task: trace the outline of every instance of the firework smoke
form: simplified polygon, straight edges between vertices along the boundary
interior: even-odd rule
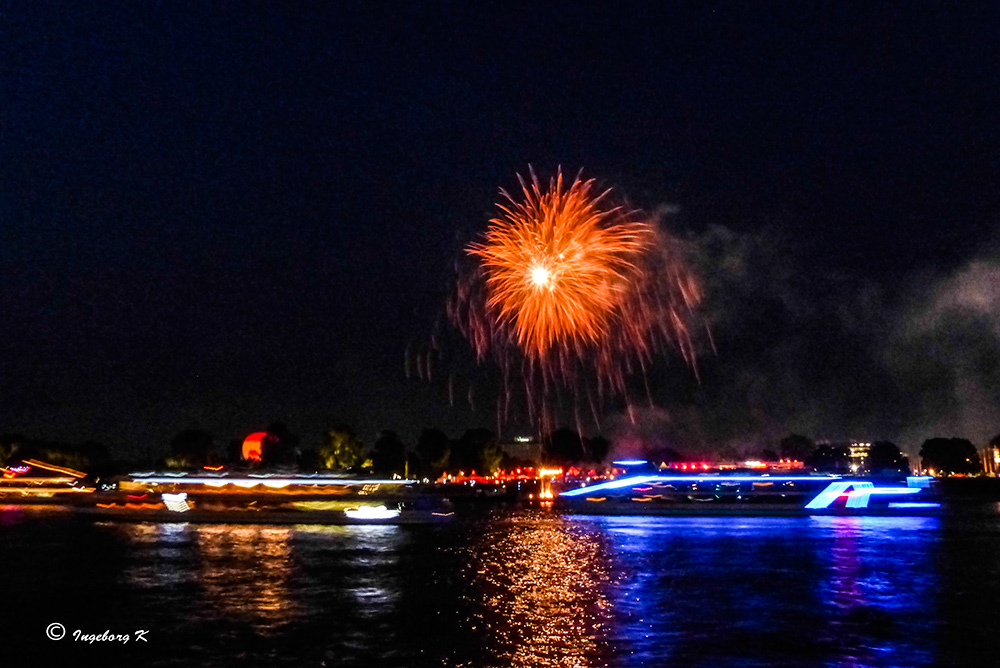
[[[644,371],[653,359],[672,347],[693,367],[694,356],[689,327],[695,306],[702,300],[699,284],[682,259],[680,245],[637,211],[612,204],[611,190],[597,192],[594,181],[576,179],[567,187],[559,171],[544,188],[532,170],[530,183],[519,176],[522,192],[519,199],[501,190],[502,200],[482,239],[466,247],[467,268],[461,270],[456,291],[449,303],[448,316],[470,342],[480,362],[492,356],[499,366],[508,388],[501,394],[500,413],[509,411],[510,383],[513,374],[523,376],[529,412],[541,431],[551,427],[551,403],[555,394],[566,389],[575,399],[585,392],[596,420],[598,412],[590,389],[596,380],[597,402],[612,394],[627,398],[627,378]]]

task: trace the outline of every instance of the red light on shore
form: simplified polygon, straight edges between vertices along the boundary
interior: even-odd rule
[[[246,437],[243,443],[242,450],[242,455],[245,460],[257,461],[261,461],[263,439],[267,436],[266,432],[255,432]]]

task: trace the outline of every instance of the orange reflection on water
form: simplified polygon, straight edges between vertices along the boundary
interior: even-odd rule
[[[299,611],[290,591],[289,576],[295,569],[289,541],[292,531],[291,527],[247,525],[193,525],[191,529],[199,559],[199,581],[212,603],[229,616],[247,620],[261,631],[290,621]]]
[[[291,527],[247,525],[204,525],[184,523],[138,523],[130,524],[102,523],[125,534],[142,557],[128,567],[124,576],[135,588],[176,590],[193,584],[200,589],[213,618],[226,617],[242,620],[266,635],[294,618],[301,612],[292,594],[289,579],[296,572],[289,541],[292,531]],[[199,606],[189,599],[187,614],[200,616]],[[196,559],[196,565],[190,562],[192,554]]]
[[[473,548],[473,575],[485,609],[479,622],[485,625],[486,636],[504,665],[533,667],[538,666],[580,667],[606,665],[608,650],[605,641],[613,607],[605,592],[612,571],[606,551],[597,535],[576,529],[570,521],[555,515],[540,514],[536,516],[494,523]]]

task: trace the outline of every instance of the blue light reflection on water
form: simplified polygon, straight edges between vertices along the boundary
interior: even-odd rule
[[[16,517],[1,525],[0,558],[9,580],[5,593],[13,611],[7,638],[28,638],[18,646],[30,665],[507,666],[877,666],[992,665],[1000,596],[1000,518],[997,514],[940,518],[840,517],[754,518],[732,517],[569,517],[543,512],[474,513],[445,526],[305,526],[81,523],[58,518]],[[91,630],[153,628],[156,652],[137,646],[119,648],[34,642],[52,620]],[[51,602],[70,595],[73,604],[54,609]]]
[[[824,562],[825,577],[817,581],[817,596],[826,609],[828,622],[821,638],[826,645],[837,649],[837,665],[932,665],[939,653],[935,645],[934,625],[939,615],[937,595],[940,586],[936,564],[938,519],[930,517],[816,517],[810,523],[825,534],[832,533],[832,544]]]
[[[575,520],[601,529],[609,538],[621,578],[610,594],[616,613],[614,652],[620,665],[727,665],[910,666],[936,665],[938,654],[934,642],[937,590],[935,555],[938,518],[851,517],[777,518],[586,517]]]

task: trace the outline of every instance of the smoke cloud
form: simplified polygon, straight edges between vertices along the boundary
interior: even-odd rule
[[[890,440],[914,455],[925,439],[937,436],[967,438],[981,445],[1000,430],[1000,253],[983,253],[954,270],[934,274],[916,271],[900,280],[877,279],[864,267],[833,272],[807,260],[808,254],[774,229],[745,234],[717,225],[693,240],[709,298],[705,311],[715,350],[704,335],[698,382],[677,363],[649,373],[653,407],[636,405],[609,418],[604,429],[616,444],[616,456],[626,456],[637,447],[672,447],[691,456],[735,450],[749,455],[771,447],[789,433],[801,433],[817,440]]]
[[[929,436],[960,436],[981,445],[1000,431],[1000,257],[976,258],[953,274],[929,283],[925,291],[916,286],[909,308],[902,314],[884,356],[887,365],[913,402],[900,438],[908,442],[917,442]]]

